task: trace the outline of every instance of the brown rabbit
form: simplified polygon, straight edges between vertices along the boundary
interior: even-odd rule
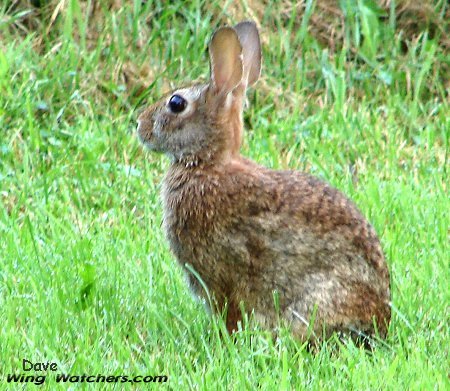
[[[226,326],[229,332],[237,329],[237,323],[242,320],[242,307],[264,327],[275,330],[279,319],[288,323],[294,335],[303,340],[327,337],[333,332],[352,334],[385,336],[390,319],[390,291],[389,274],[379,241],[374,230],[351,201],[327,183],[301,172],[270,170],[242,157],[239,152],[243,130],[242,112],[246,89],[260,78],[261,51],[258,31],[254,23],[246,21],[231,27],[223,27],[215,32],[209,45],[211,76],[209,83],[175,90],[164,99],[145,110],[138,118],[138,132],[140,139],[149,149],[166,153],[172,162],[163,183],[164,225],[171,249],[182,266],[189,264],[196,273],[187,270],[191,285],[198,295],[205,297],[204,290],[195,274],[199,275],[213,297],[219,311],[227,306]],[[273,302],[278,297],[277,309]]]

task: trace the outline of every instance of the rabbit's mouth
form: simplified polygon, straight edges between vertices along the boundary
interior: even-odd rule
[[[145,148],[153,152],[162,152],[156,145],[153,141],[147,138],[145,138],[139,133],[138,132],[138,137],[140,142],[144,145]]]

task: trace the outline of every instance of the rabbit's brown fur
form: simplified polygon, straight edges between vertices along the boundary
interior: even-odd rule
[[[256,81],[260,69],[259,42],[256,28],[251,22],[244,22],[232,28],[221,28],[214,36],[210,45],[211,67],[211,83],[174,91],[164,100],[145,110],[139,118],[138,132],[142,141],[151,149],[166,152],[173,160],[163,184],[164,225],[171,248],[181,265],[191,264],[208,288],[220,310],[227,305],[227,328],[231,333],[242,319],[240,303],[264,327],[275,329],[279,317],[291,326],[294,335],[302,339],[331,334],[335,331],[371,335],[376,331],[383,337],[386,333],[390,318],[389,274],[379,241],[373,229],[350,200],[329,185],[309,175],[294,171],[273,171],[239,156],[242,130],[242,104],[247,84]],[[175,94],[187,100],[187,108],[180,113],[173,112],[168,99]],[[193,290],[202,297],[205,293],[196,277],[188,273]],[[278,315],[274,303],[274,291],[278,298]]]

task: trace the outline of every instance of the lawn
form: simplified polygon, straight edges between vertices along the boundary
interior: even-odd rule
[[[94,12],[89,1],[53,1],[39,13],[6,1],[0,5],[0,389],[12,388],[6,381],[8,374],[47,375],[45,389],[68,388],[55,380],[57,374],[87,375],[168,376],[167,383],[154,385],[174,389],[421,389],[450,389],[449,378],[449,220],[450,52],[444,35],[449,8],[445,1],[434,1],[442,29],[409,35],[397,28],[394,8],[381,19],[383,11],[366,0],[341,2],[347,14],[340,40],[324,42],[314,35],[314,17],[320,17],[319,1],[307,1],[304,12],[282,1],[263,8],[260,2],[208,2],[127,1],[121,8],[101,1]],[[192,297],[161,229],[160,184],[169,162],[165,157],[143,151],[135,135],[136,119],[141,109],[171,88],[208,77],[209,68],[206,48],[211,32],[221,24],[238,22],[243,18],[255,18],[260,26],[264,57],[262,78],[249,92],[243,155],[269,167],[298,169],[315,174],[349,195],[373,224],[381,239],[391,274],[393,316],[387,340],[371,352],[347,342],[325,342],[314,354],[284,331],[275,341],[263,331],[247,326],[232,339],[220,337],[224,321],[211,315]],[[57,363],[56,372],[23,372],[22,360]],[[122,383],[94,383],[94,387],[123,389]]]

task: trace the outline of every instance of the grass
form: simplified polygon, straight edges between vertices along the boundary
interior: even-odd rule
[[[219,336],[224,322],[207,314],[202,305],[191,296],[161,230],[161,207],[158,192],[168,161],[162,156],[145,153],[134,136],[135,120],[140,108],[161,96],[163,90],[209,75],[205,48],[212,30],[223,20],[235,21],[230,15],[232,3],[189,3],[129,2],[120,9],[108,9],[104,2],[88,29],[86,3],[69,0],[54,19],[44,19],[36,30],[27,30],[21,23],[24,16],[3,6],[0,11],[0,386],[7,389],[6,374],[21,373],[21,359],[57,362],[58,372],[80,374],[168,375],[167,387],[205,389],[448,389],[449,303],[449,231],[448,162],[450,118],[448,81],[449,53],[425,32],[404,48],[402,35],[373,17],[368,6],[348,19],[345,45],[332,55],[308,33],[308,17],[291,12],[291,20],[282,20],[276,3],[261,18],[264,58],[263,77],[249,94],[250,106],[244,115],[247,128],[243,154],[269,167],[302,169],[327,180],[353,198],[380,234],[391,272],[393,317],[387,342],[370,353],[350,344],[326,343],[313,355],[285,332],[274,342],[263,331],[248,327],[237,334],[235,342]],[[52,389],[58,386],[50,373],[44,387]]]

